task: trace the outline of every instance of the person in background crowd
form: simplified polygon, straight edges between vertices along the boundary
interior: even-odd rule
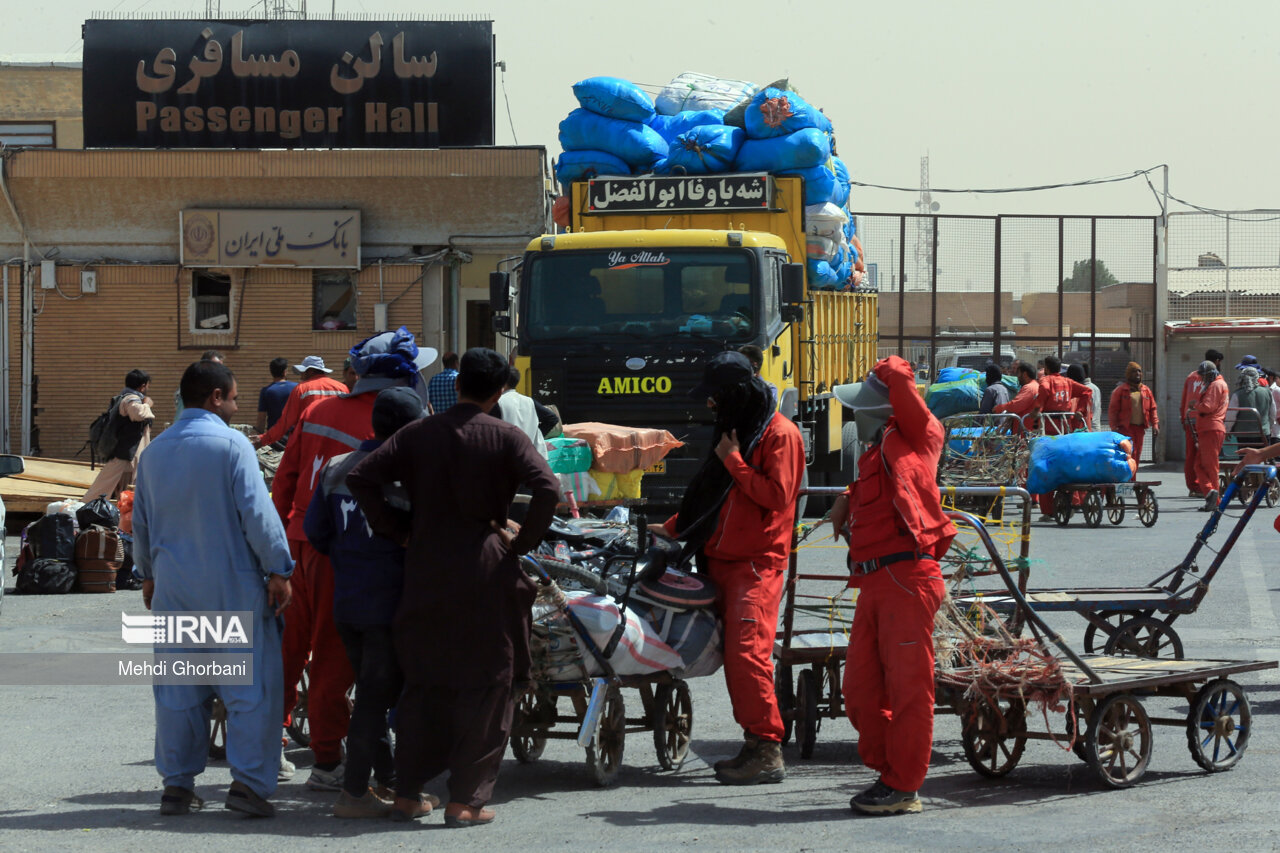
[[[342,381],[348,390],[353,389],[359,377],[352,366],[351,357],[344,358],[343,366]]]
[[[81,499],[86,502],[104,496],[113,501],[132,481],[139,457],[150,441],[150,426],[154,419],[152,399],[148,396],[150,375],[136,368],[126,375],[122,392],[117,397],[118,401],[112,414],[116,422],[116,446]]]
[[[339,818],[375,818],[389,816],[394,787],[394,769],[388,729],[388,713],[398,699],[404,681],[395,654],[391,624],[400,599],[403,578],[404,549],[401,544],[373,534],[346,484],[346,476],[361,461],[403,427],[426,415],[420,396],[410,387],[392,387],[379,392],[372,408],[373,439],[362,442],[357,450],[331,458],[324,467],[303,523],[309,543],[319,552],[329,557],[334,572],[334,622],[356,677],[356,696],[347,737],[346,764],[341,792],[332,812]],[[411,509],[404,488],[392,485],[385,490],[387,501],[396,511],[408,515]],[[371,771],[379,784],[377,793],[369,788]],[[423,803],[428,810],[440,802],[433,797]]]
[[[1100,397],[1092,390],[1095,386],[1088,382],[1083,366],[1079,364],[1071,364],[1064,369],[1066,378],[1083,386],[1090,389],[1090,395],[1085,403],[1082,398],[1076,400],[1073,410],[1081,414],[1083,421],[1080,426],[1087,430],[1097,430],[1094,424],[1100,421],[1099,410],[1102,404]]]
[[[271,360],[268,368],[273,381],[260,390],[257,409],[256,432],[261,433],[274,426],[280,418],[292,390],[299,383],[285,379],[288,362],[286,358],[278,357]]]
[[[685,553],[697,552],[719,592],[716,605],[724,626],[724,671],[735,720],[744,732],[744,742],[737,756],[714,764],[715,778],[723,784],[780,783],[786,774],[781,748],[784,726],[775,695],[772,653],[798,495],[806,463],[803,442],[796,424],[776,412],[766,383],[755,375],[747,358],[739,352],[718,352],[706,365],[703,380],[688,396],[705,402],[716,413],[711,452],[687,487],[678,513],[661,525],[650,525],[653,533],[685,542]]]
[[[1268,390],[1272,398],[1272,410],[1273,416],[1271,434],[1272,439],[1280,438],[1280,374],[1271,369],[1263,368],[1263,372],[1269,381]]]
[[[1198,369],[1203,385],[1195,404],[1186,414],[1190,420],[1194,417],[1197,453],[1195,461],[1195,489],[1206,497],[1202,511],[1213,511],[1218,503],[1219,460],[1225,437],[1225,418],[1228,405],[1229,390],[1214,361],[1205,360]]]
[[[296,700],[296,685],[310,656],[308,708],[314,764],[306,786],[314,791],[341,791],[344,771],[341,743],[348,731],[349,715],[346,693],[355,678],[334,621],[333,570],[329,560],[306,540],[305,519],[321,467],[333,456],[345,453],[373,437],[372,411],[378,392],[388,387],[407,386],[417,391],[423,380],[419,373],[436,359],[435,349],[417,347],[413,335],[403,326],[396,331],[374,335],[351,349],[353,367],[360,377],[351,393],[324,398],[313,404],[302,416],[288,444],[273,483],[272,500],[286,526],[290,547],[298,567],[294,579],[297,604],[286,625],[283,650],[285,682],[284,707],[292,710]]]
[[[220,364],[225,364],[225,357],[219,351],[210,349],[203,352],[200,359],[202,361]],[[184,404],[181,393],[181,388],[174,391],[175,421],[181,416],[184,408]]]
[[[1223,450],[1226,458],[1235,457],[1239,446],[1260,446],[1269,443],[1274,424],[1271,388],[1259,386],[1259,372],[1255,367],[1245,367],[1240,373],[1236,390],[1232,393],[1224,420],[1224,432],[1231,436],[1230,447]],[[1251,410],[1247,411],[1236,411],[1236,409]]]
[[[738,352],[746,356],[752,367],[754,375],[759,376],[763,366],[764,356],[762,349],[754,345],[743,345],[738,348]]]
[[[1038,380],[1044,377],[1046,370],[1045,360],[1041,359],[1037,361],[1035,378]]]
[[[504,358],[492,350],[474,347],[462,356],[457,380],[458,402],[441,413],[405,426],[355,467],[346,482],[375,534],[406,545],[404,590],[392,630],[406,685],[396,708],[396,797],[392,819],[411,820],[429,812],[419,796],[424,784],[447,769],[450,800],[445,809],[445,826],[462,827],[491,823],[496,815],[485,805],[491,799],[510,731],[513,712],[513,683],[530,679],[529,632],[535,585],[518,566],[517,557],[538,545],[550,525],[558,497],[559,482],[523,432],[488,415],[502,393],[510,371]],[[512,498],[521,485],[532,495],[524,524],[514,533],[508,520]],[[408,493],[413,514],[407,519],[390,504],[383,489],[398,481]]]
[[[288,437],[306,411],[319,400],[348,393],[348,387],[330,376],[333,370],[326,368],[322,356],[308,355],[300,365],[294,365],[294,369],[301,375],[302,379],[291,392],[279,420],[264,433],[253,439],[254,447],[268,446]]]
[[[226,808],[264,818],[275,814],[268,798],[275,792],[282,751],[280,732],[283,691],[280,615],[292,600],[290,578],[294,567],[280,520],[274,511],[248,439],[226,426],[237,411],[237,389],[233,373],[217,362],[205,361],[188,366],[179,385],[185,404],[181,418],[154,441],[140,461],[133,517],[135,566],[144,580],[142,597],[147,608],[160,612],[203,611],[250,611],[252,683],[244,685],[154,685],[156,723],[155,766],[164,780],[161,815],[183,815],[204,805],[194,790],[195,778],[204,770],[208,756],[211,703],[216,695],[227,708],[226,754],[233,779],[226,800]],[[244,645],[203,651],[245,652]]]
[[[542,423],[544,417],[538,410],[538,404],[531,398],[518,392],[516,388],[521,378],[519,370],[513,366],[509,366],[504,391],[492,413],[496,417],[517,427],[528,436],[535,449],[545,460],[548,456]]]
[[[1084,376],[1083,384],[1090,389],[1091,394],[1091,398],[1094,402],[1092,410],[1092,421],[1089,428],[1093,431],[1101,431],[1101,421],[1102,395],[1098,386],[1091,381],[1090,369],[1088,362],[1082,362],[1080,366]]]
[[[1246,354],[1236,366],[1237,371],[1242,371],[1251,368],[1259,372],[1258,385],[1262,387],[1268,387],[1268,381],[1265,376],[1265,372],[1261,366],[1256,356]]]
[[[429,380],[427,388],[428,399],[431,413],[436,414],[442,413],[456,404],[458,397],[456,387],[458,372],[459,358],[457,353],[451,351],[445,353],[441,360],[443,369]]]
[[[986,387],[983,393],[978,410],[979,414],[990,414],[994,412],[996,406],[1005,406],[1010,400],[1008,387],[1002,381],[1003,374],[999,366],[989,363],[985,369]]]
[[[994,406],[993,412],[1013,414],[1024,420],[1017,429],[1034,428],[1034,424],[1028,416],[1037,411],[1040,389],[1036,376],[1036,370],[1027,361],[1015,361],[1013,364],[1014,374],[1019,381],[1020,387],[1018,392],[1011,401]]]
[[[1183,420],[1185,443],[1184,470],[1184,479],[1188,489],[1188,496],[1204,498],[1206,493],[1198,491],[1196,468],[1197,460],[1199,455],[1194,410],[1206,383],[1197,366],[1185,379],[1179,406],[1179,415]],[[1204,361],[1213,363],[1215,371],[1219,371],[1224,355],[1220,351],[1210,348],[1205,353]],[[1216,489],[1216,478],[1213,485]]]
[[[1110,430],[1130,437],[1133,449],[1132,457],[1136,460],[1141,459],[1147,428],[1151,429],[1153,440],[1159,435],[1159,422],[1156,401],[1150,388],[1143,383],[1143,370],[1137,362],[1131,362],[1126,366],[1125,377],[1126,381],[1117,385],[1110,398],[1108,410],[1108,422]]]
[[[1061,413],[1080,413],[1068,418],[1044,418],[1044,430],[1047,435],[1068,433],[1089,423],[1088,409],[1092,404],[1092,394],[1084,385],[1061,374],[1061,363],[1057,355],[1051,354],[1044,358],[1045,374],[1039,381],[1039,394],[1036,406],[1042,414]],[[1039,495],[1039,504],[1043,518],[1053,517],[1055,498],[1053,493]]]
[[[850,799],[855,813],[889,815],[922,811],[918,791],[928,771],[931,752],[935,685],[933,635],[935,614],[946,593],[938,561],[958,531],[942,511],[935,476],[944,441],[943,429],[918,394],[907,363],[894,355],[879,362],[865,382],[836,386],[832,392],[844,406],[853,409],[859,437],[869,445],[857,463],[858,478],[832,508],[833,523],[850,542],[851,586],[858,588],[858,602],[849,640],[842,686],[848,717],[859,734],[858,751],[864,765],[880,774],[874,785]],[[1020,365],[1030,385],[1030,367]]]

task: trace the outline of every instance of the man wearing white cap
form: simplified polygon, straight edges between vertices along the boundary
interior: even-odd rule
[[[289,441],[273,482],[272,499],[286,526],[290,548],[297,565],[292,579],[295,604],[286,623],[283,646],[286,709],[292,709],[296,701],[296,686],[310,655],[308,710],[315,764],[307,784],[310,789],[338,792],[343,787],[342,740],[346,735],[350,717],[346,694],[355,677],[333,619],[333,571],[328,559],[306,540],[304,521],[320,471],[331,457],[359,449],[364,441],[373,438],[372,413],[378,392],[388,387],[407,386],[415,390],[426,404],[426,382],[418,373],[436,359],[437,350],[416,345],[413,335],[403,326],[394,332],[385,332],[366,339],[350,350],[352,366],[358,377],[353,389],[338,396],[321,399],[305,411]]]
[[[254,439],[255,448],[271,445],[289,435],[305,412],[315,403],[324,398],[347,393],[348,389],[345,384],[331,377],[332,369],[326,368],[323,357],[316,355],[309,355],[304,358],[301,364],[293,365],[294,370],[302,375],[302,380],[292,391],[278,421],[263,434]]]

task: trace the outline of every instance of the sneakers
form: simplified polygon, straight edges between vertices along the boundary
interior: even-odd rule
[[[275,813],[274,806],[243,783],[237,780],[231,783],[225,803],[227,809],[236,811],[246,815],[257,817],[273,817]]]
[[[297,769],[295,764],[288,760],[282,751],[280,764],[277,777],[279,782],[286,782],[292,780]]]
[[[718,761],[713,765],[713,769],[717,775],[723,770],[736,769],[742,765],[752,751],[758,748],[758,741],[753,735],[746,735],[744,742],[738,753],[735,757]]]
[[[781,751],[781,743],[748,738],[739,759],[732,760],[723,767],[716,770],[716,779],[723,784],[743,785],[781,782],[785,777],[786,773]]]
[[[368,790],[361,797],[355,797],[343,789],[333,809],[333,815],[338,818],[351,819],[379,819],[388,817],[392,811],[391,804],[377,797],[372,790]]]
[[[871,787],[851,799],[850,806],[853,811],[869,815],[892,815],[922,812],[922,805],[917,792],[898,791],[888,786],[878,779]]]
[[[1217,508],[1219,497],[1219,491],[1215,489],[1209,492],[1206,497],[1204,506],[1201,507],[1201,511],[1208,512],[1214,512]]]
[[[195,795],[194,791],[176,786],[166,786],[162,794],[160,810],[160,815],[171,816],[184,815],[202,808],[204,804],[202,799]]]
[[[310,775],[306,783],[307,788],[314,791],[325,791],[338,792],[342,789],[345,767],[342,763],[331,770],[325,770],[317,766],[313,767]]]

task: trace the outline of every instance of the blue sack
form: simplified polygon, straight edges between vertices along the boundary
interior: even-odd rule
[[[582,150],[563,152],[556,162],[556,178],[563,186],[567,192],[572,182],[590,179],[600,175],[631,175],[631,169],[624,161],[607,152],[601,151]]]
[[[559,142],[565,151],[579,150],[606,151],[624,161],[634,170],[638,168],[646,169],[668,153],[668,144],[657,132],[643,123],[609,118],[581,108],[570,113],[559,125]]]
[[[746,139],[739,150],[736,165],[738,171],[751,172],[776,172],[811,168],[825,163],[830,157],[830,135],[813,127],[784,136],[768,139]]]
[[[809,284],[810,288],[832,289],[839,284],[840,279],[836,271],[828,261],[811,259],[807,259],[807,264]]]
[[[805,169],[793,169],[777,172],[778,175],[799,176],[804,180],[804,202],[806,206],[821,204],[829,202],[843,209],[848,199],[848,183],[841,185],[835,172],[825,164]]]
[[[632,82],[618,78],[603,76],[585,79],[573,85],[573,93],[582,107],[596,114],[622,120],[645,122],[655,115],[654,103],[650,96]]]
[[[745,111],[745,125],[748,136],[754,139],[765,139],[784,136],[806,128],[814,128],[828,133],[833,129],[830,120],[816,108],[803,99],[798,93],[770,87],[755,93]]]
[[[686,110],[673,115],[656,115],[646,123],[669,143],[681,134],[700,126],[711,125],[724,125],[724,112],[720,110]]]
[[[944,368],[938,372],[937,383],[946,383],[958,381],[965,379],[978,378],[982,375],[973,369],[955,366]]]
[[[1064,485],[1073,483],[1104,484],[1129,482],[1133,474],[1129,461],[1129,456],[1119,445],[1129,437],[1113,432],[1080,432],[1065,435],[1043,436],[1032,439],[1028,469],[1027,490],[1034,494],[1046,494]]]
[[[964,413],[977,411],[980,404],[982,390],[975,375],[961,380],[936,383],[930,386],[925,396],[926,405],[935,416],[941,418]]]
[[[722,125],[699,126],[676,137],[671,143],[667,157],[661,163],[661,173],[679,175],[702,175],[730,171],[738,149],[746,136],[741,129]]]

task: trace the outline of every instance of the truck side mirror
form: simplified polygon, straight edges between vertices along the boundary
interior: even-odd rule
[[[790,305],[796,305],[804,301],[804,287],[805,265],[796,263],[788,263],[781,266],[781,287],[782,303]]]
[[[493,330],[500,333],[509,333],[511,329],[511,319],[509,315],[493,315],[491,319]]]
[[[490,272],[489,280],[490,298],[490,308],[495,313],[507,312],[510,308],[509,273],[502,271]]]

